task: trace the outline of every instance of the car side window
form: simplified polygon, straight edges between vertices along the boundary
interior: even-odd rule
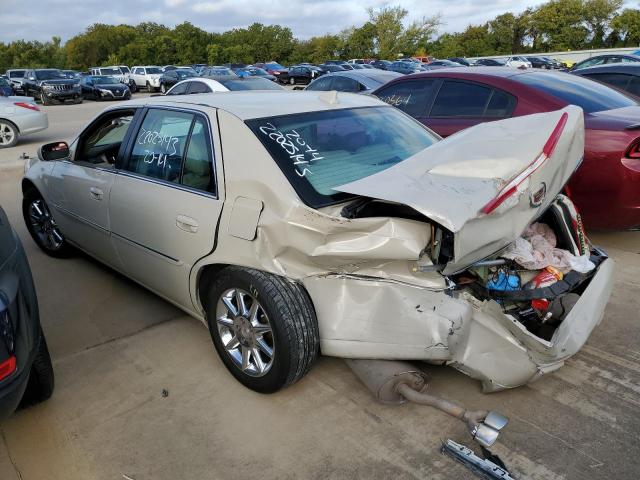
[[[166,94],[169,95],[181,95],[186,94],[188,87],[191,82],[187,82],[176,85]]]
[[[129,160],[125,166],[125,170],[165,181],[178,183],[180,179],[182,160],[194,117],[193,114],[160,109],[151,109],[147,113],[136,136]]]
[[[99,118],[86,130],[81,134],[78,140],[78,147],[75,154],[75,161],[79,163],[84,163],[105,168],[114,168],[115,163],[123,141],[131,125],[136,110],[127,109],[113,112],[108,112]]]
[[[211,93],[212,91],[205,83],[197,81],[193,81],[195,82],[190,82],[189,94]]]
[[[312,83],[311,85],[307,87],[307,90],[314,91],[326,91],[330,89],[330,85],[331,83],[332,77],[327,77],[325,78],[321,78]]]
[[[483,117],[488,118],[505,118],[510,117],[516,107],[517,101],[516,97],[500,90],[494,89],[493,88],[492,93]]]
[[[445,80],[437,94],[430,113],[430,117],[482,117],[490,99],[492,92],[491,88],[468,82],[461,82]]]
[[[630,75],[617,73],[596,73],[594,74],[584,75],[588,78],[604,83],[611,85],[622,90],[627,90],[627,87],[631,78],[634,78]]]
[[[436,79],[425,79],[423,80],[418,80],[395,83],[377,93],[378,97],[385,102],[398,108],[408,114],[414,117],[421,117],[425,115],[428,100],[435,85]]]
[[[201,118],[196,117],[187,149],[185,157],[181,183],[186,186],[204,191],[214,192],[213,177],[213,167],[212,150],[208,133],[207,126]]]
[[[332,89],[343,92],[359,92],[359,86],[358,82],[352,79],[346,77],[340,76],[335,76],[332,85]]]
[[[633,76],[630,81],[627,87],[627,91],[631,94],[632,94],[636,96],[640,96],[640,77],[634,76]]]

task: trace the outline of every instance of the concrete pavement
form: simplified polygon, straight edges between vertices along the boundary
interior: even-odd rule
[[[471,445],[462,425],[439,412],[415,405],[385,406],[377,404],[340,359],[321,358],[306,378],[287,390],[268,396],[256,394],[237,384],[218,359],[205,326],[140,287],[83,255],[61,261],[44,256],[29,237],[20,215],[20,169],[12,168],[21,152],[34,154],[37,144],[69,137],[105,105],[88,102],[82,105],[46,107],[52,127],[11,149],[0,151],[0,201],[27,249],[37,286],[43,325],[54,361],[57,386],[51,401],[15,414],[0,426],[0,479],[131,479],[322,478],[404,478],[457,479],[476,478],[437,451],[442,439],[449,438]],[[638,435],[640,428],[640,326],[637,321],[640,308],[640,233],[592,234],[592,238],[616,259],[616,284],[605,318],[581,353],[568,361],[565,367],[529,386],[484,396],[477,382],[446,367],[425,367],[431,376],[431,388],[450,398],[463,401],[471,408],[497,409],[511,419],[494,451],[502,457],[518,479],[635,479],[640,466]]]

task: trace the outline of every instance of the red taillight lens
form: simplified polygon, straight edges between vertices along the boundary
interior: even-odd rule
[[[40,109],[37,105],[29,103],[21,102],[15,102],[14,105],[19,107],[28,109],[36,111],[40,111]]]
[[[16,371],[16,356],[12,356],[0,364],[0,380],[4,379]]]
[[[512,195],[517,192],[518,186],[523,182],[545,163],[548,158],[552,155],[562,134],[568,120],[568,115],[565,111],[561,117],[538,157],[521,172],[510,180],[498,193],[494,198],[482,208],[481,212],[485,214],[489,214],[497,208],[508,198]]]
[[[640,139],[636,139],[630,146],[625,154],[625,157],[635,159],[640,159]]]

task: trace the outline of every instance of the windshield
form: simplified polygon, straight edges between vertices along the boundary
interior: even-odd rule
[[[10,72],[9,73],[9,78],[23,78],[25,73],[25,70],[14,70]]]
[[[102,68],[101,67],[100,72],[102,75],[119,75],[122,73],[120,69],[118,68]]]
[[[94,85],[108,85],[119,84],[118,80],[112,77],[106,76],[95,76],[91,77]]]
[[[122,67],[119,67],[122,72],[125,73],[130,73],[130,71],[129,67],[125,66],[120,66]]]
[[[58,70],[36,70],[35,73],[36,79],[40,80],[59,79],[64,79],[66,78],[62,72]]]
[[[296,114],[250,120],[246,122],[274,159],[303,201],[314,208],[341,202],[352,195],[338,192],[332,188],[366,177],[395,165],[435,143],[438,139],[419,123],[392,107],[367,107]]]
[[[235,78],[237,79],[216,79],[230,91],[251,90],[282,90],[283,88],[270,80],[258,78],[249,78],[241,79]]]
[[[228,68],[224,68],[220,67],[221,68],[211,68],[206,71],[207,75],[212,76],[231,76],[235,77],[236,75],[232,70]]]
[[[267,63],[265,66],[266,68],[274,70],[284,70],[285,68],[285,67],[275,62],[270,62],[272,63]]]
[[[160,68],[156,67],[147,67],[146,70],[146,74],[161,74],[162,72],[162,70]]]
[[[253,67],[255,68],[244,69],[247,71],[252,75],[263,76],[270,75],[264,69]]]
[[[581,107],[585,113],[591,113],[637,105],[636,101],[612,88],[598,82],[574,75],[566,74],[555,74],[548,72],[546,73],[531,73],[516,75],[511,78],[519,82],[541,90],[571,104]]]

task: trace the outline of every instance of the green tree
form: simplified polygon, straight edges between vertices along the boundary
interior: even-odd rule
[[[583,12],[584,20],[590,31],[591,37],[591,45],[595,48],[602,48],[605,44],[605,36],[610,26],[611,21],[616,13],[622,6],[624,2],[623,0],[586,0],[583,7]]]
[[[611,26],[622,45],[621,46],[640,46],[640,10],[634,9],[624,9],[622,12],[614,17],[611,22]]]

